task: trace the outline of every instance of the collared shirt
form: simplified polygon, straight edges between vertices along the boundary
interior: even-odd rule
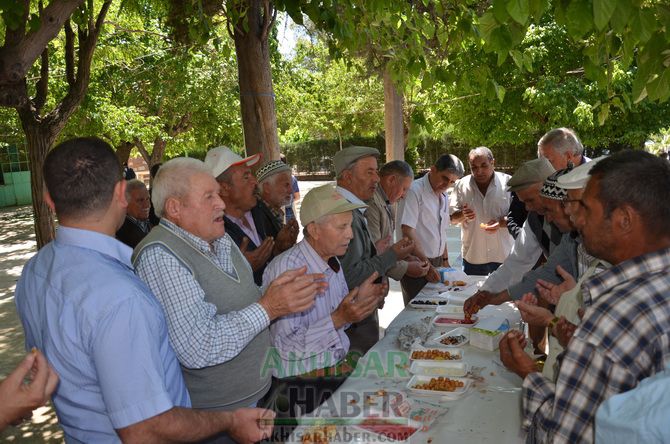
[[[141,229],[144,233],[148,233],[150,231],[151,227],[151,226],[148,219],[147,220],[143,220],[141,221],[127,214],[126,215],[126,216],[130,221]]]
[[[283,374],[276,376],[285,377],[307,373],[313,370],[332,366],[344,358],[349,349],[349,340],[345,332],[348,323],[336,330],[333,324],[331,314],[349,292],[343,272],[341,268],[336,271],[320,257],[305,238],[296,245],[275,258],[266,268],[263,278],[264,289],[283,272],[307,265],[307,273],[323,273],[328,286],[324,294],[317,295],[314,305],[306,311],[283,316],[271,324],[270,329],[272,343],[279,353],[282,360]],[[335,262],[338,266],[337,258],[332,258]]]
[[[225,215],[242,230],[247,236],[251,242],[258,247],[262,242],[253,218],[251,211],[246,211],[241,219],[228,214]]]
[[[60,382],[53,396],[53,401],[68,442],[120,442],[115,430],[140,422],[178,406],[190,408],[190,401],[177,359],[168,340],[167,327],[162,309],[145,284],[134,275],[130,261],[131,249],[112,237],[96,232],[60,226],[55,241],[43,247],[25,266],[16,290],[16,306],[24,327],[27,349],[34,347],[42,350],[60,378]]]
[[[670,442],[670,421],[668,421],[668,413],[670,409],[670,368],[662,372],[645,379],[634,389],[611,397],[599,407],[596,416],[596,444],[628,444],[633,443],[656,444],[662,444]]]
[[[457,181],[450,196],[450,212],[461,210],[465,204],[475,212],[475,219],[466,219],[461,223],[462,253],[464,259],[471,264],[483,264],[491,262],[502,263],[510,253],[514,240],[507,229],[499,229],[494,232],[489,232],[480,227],[481,223],[487,224],[492,220],[499,220],[508,214],[511,201],[511,193],[506,190],[506,186],[511,176],[496,171],[484,195],[482,194],[473,176],[469,175]]]
[[[401,224],[415,229],[417,238],[425,255],[429,258],[442,257],[447,244],[447,229],[450,223],[448,199],[446,193],[436,193],[431,186],[428,173],[421,178],[414,180],[408,191],[401,207]]]
[[[594,440],[594,420],[598,406],[613,395],[630,390],[640,381],[663,370],[670,359],[670,297],[670,249],[664,249],[628,260],[597,275],[584,284],[584,302],[587,308],[584,318],[563,355],[556,385],[539,373],[530,373],[523,382],[524,395],[523,400],[524,425],[529,428],[528,440],[532,442],[573,442]]]
[[[341,195],[347,200],[351,203],[364,205],[368,205],[366,203],[350,191],[338,185],[336,188],[337,192]],[[364,216],[366,208],[357,208]]]
[[[277,208],[273,207],[270,203],[261,198],[261,199],[266,206],[277,220],[279,221],[281,226],[284,226],[286,223],[286,216],[285,211],[281,208]]]
[[[188,368],[202,368],[226,362],[238,355],[254,337],[269,325],[269,318],[265,310],[257,302],[241,310],[217,315],[216,305],[205,301],[205,293],[189,270],[179,260],[159,246],[148,246],[136,263],[136,272],[141,279],[147,283],[162,305],[168,322],[170,340],[182,365]],[[237,248],[227,234],[210,244],[180,228],[164,218],[159,222],[165,227],[188,242],[223,271],[236,278],[237,274],[231,260],[231,249]]]

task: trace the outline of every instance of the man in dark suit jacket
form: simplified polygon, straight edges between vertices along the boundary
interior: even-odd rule
[[[145,185],[142,181],[135,179],[127,181],[126,192],[126,199],[128,204],[126,217],[122,226],[116,233],[116,238],[122,242],[133,248],[148,234],[151,228],[149,221],[150,197]]]

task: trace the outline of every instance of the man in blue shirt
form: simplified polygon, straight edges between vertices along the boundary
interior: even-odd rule
[[[110,146],[97,138],[79,138],[62,143],[50,152],[45,161],[46,202],[57,214],[60,226],[55,240],[42,248],[24,269],[16,291],[16,305],[25,330],[27,348],[35,347],[43,351],[60,377],[60,383],[52,399],[68,442],[126,442],[198,441],[221,432],[227,432],[240,442],[255,442],[269,435],[271,427],[261,425],[260,418],[273,418],[273,413],[260,409],[241,409],[234,412],[209,412],[190,409],[190,401],[175,354],[168,341],[167,328],[161,306],[144,283],[136,277],[130,264],[131,249],[113,238],[124,219],[127,205],[120,166]]]

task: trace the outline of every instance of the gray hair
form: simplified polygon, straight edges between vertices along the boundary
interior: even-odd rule
[[[437,171],[446,171],[456,175],[462,178],[465,172],[464,166],[462,162],[459,158],[452,154],[444,154],[436,161],[434,165]]]
[[[538,143],[538,148],[545,147],[550,147],[558,153],[562,154],[570,152],[576,155],[580,155],[583,154],[584,148],[578,136],[574,130],[562,127],[551,130],[541,137]]]
[[[291,172],[289,171],[281,171],[270,175],[266,177],[261,181],[258,182],[258,187],[261,192],[262,192],[263,188],[264,183],[268,183],[273,186],[274,186],[276,182],[280,175],[284,173],[288,173],[290,176]],[[230,183],[224,180],[222,180],[225,182]]]
[[[382,166],[379,172],[379,176],[383,177],[391,175],[397,175],[397,176],[414,178],[414,173],[411,167],[407,162],[400,160],[395,160],[388,162]]]
[[[488,147],[484,146],[480,146],[471,150],[468,155],[468,160],[479,157],[487,157],[489,161],[493,161],[494,157],[492,152]]]
[[[127,184],[125,194],[126,199],[129,200],[131,197],[132,192],[139,189],[143,189],[146,190],[146,185],[141,180],[137,179],[132,179],[127,181]]]
[[[152,202],[157,216],[162,217],[166,200],[171,197],[181,198],[188,194],[190,187],[190,180],[193,175],[200,173],[206,173],[211,175],[211,172],[202,161],[192,158],[179,157],[171,160],[162,165],[154,179],[152,190]]]

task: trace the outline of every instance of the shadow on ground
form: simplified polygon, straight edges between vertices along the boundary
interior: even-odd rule
[[[14,298],[15,287],[23,266],[36,253],[36,246],[31,206],[0,209],[0,375],[2,379],[15,368],[25,354],[23,330],[15,309]],[[52,442],[63,442],[63,434],[52,406],[48,405],[35,411],[32,419],[17,427],[10,427],[0,434],[0,441],[5,442],[33,443]]]

